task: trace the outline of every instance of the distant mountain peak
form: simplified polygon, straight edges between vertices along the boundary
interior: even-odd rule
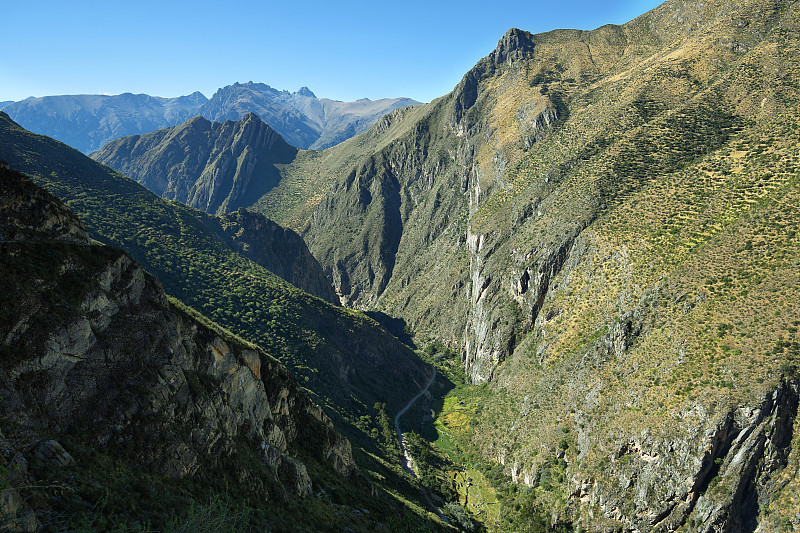
[[[315,94],[308,87],[304,86],[298,90],[295,94],[312,98],[317,98]]]
[[[331,146],[367,129],[382,115],[396,108],[418,103],[412,100],[400,98],[379,100],[379,104],[366,100],[355,102],[338,102],[327,99],[320,99],[305,85],[295,92],[276,89],[264,83],[249,81],[235,83],[218,89],[210,99],[198,91],[188,95],[169,98],[127,92],[117,95],[74,95],[48,96],[17,102],[0,102],[0,106],[23,127],[35,132],[50,135],[86,153],[92,153],[111,140],[131,135],[138,135],[178,125],[185,122],[202,124],[188,120],[198,115],[215,122],[239,121],[249,112],[255,112],[260,119],[291,144],[298,147],[320,149]],[[252,118],[244,121],[252,125],[258,125]]]

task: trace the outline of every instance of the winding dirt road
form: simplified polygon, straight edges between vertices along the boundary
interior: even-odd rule
[[[434,381],[437,375],[435,367],[434,372],[425,387],[412,399],[408,403],[396,416],[394,420],[396,430],[400,444],[402,455],[402,465],[405,470],[416,477],[416,475],[413,469],[413,459],[408,451],[404,436],[401,432],[399,425],[399,418],[408,411],[409,408],[422,396],[427,392]]]
[[[408,450],[405,439],[399,427],[399,419],[417,400],[427,392],[435,380],[437,373],[434,367],[432,375],[425,387],[412,399],[406,405],[396,416],[394,420],[397,433],[401,448],[402,456],[401,460],[403,469],[415,477],[417,476],[413,468],[413,459]],[[423,487],[422,491],[427,502],[435,512],[446,524],[450,524],[450,522],[436,505],[432,502],[426,490]]]

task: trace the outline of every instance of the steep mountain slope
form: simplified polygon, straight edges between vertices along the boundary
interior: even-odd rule
[[[198,116],[178,126],[140,135],[126,137],[109,142],[99,151],[92,154],[92,158],[136,179],[141,184],[162,197],[184,203],[212,214],[223,214],[250,205],[278,183],[280,176],[277,166],[287,164],[293,160],[298,150],[289,145],[253,112],[245,115],[240,121],[212,122]]]
[[[267,224],[261,218],[243,214],[220,219],[158,197],[131,180],[52,139],[27,132],[4,115],[0,113],[0,158],[16,169],[26,172],[39,184],[44,185],[84,220],[90,235],[104,243],[124,249],[163,283],[166,291],[227,328],[256,343],[277,358],[317,394],[330,413],[350,421],[371,413],[375,402],[386,403],[393,410],[402,406],[410,392],[424,384],[429,372],[417,356],[365,315],[333,306],[286,283],[267,270],[233,251],[246,248],[256,258],[267,245],[261,238],[264,234],[257,226]]]
[[[98,150],[111,140],[132,135],[139,135],[179,124],[197,115],[219,122],[230,120],[237,121],[254,111],[294,147],[321,149],[338,143],[366,130],[382,115],[395,109],[420,103],[407,98],[396,98],[371,101],[341,102],[317,97],[305,87],[294,93],[274,89],[265,84],[249,82],[244,84],[237,83],[219,89],[210,100],[199,92],[175,98],[156,97],[144,94],[48,96],[7,103],[3,108],[15,121],[31,131],[53,137],[86,153]]]
[[[419,339],[436,338],[459,350],[470,381],[483,387],[459,395],[460,414],[439,426],[467,450],[504,466],[505,473],[531,489],[514,497],[504,527],[522,530],[530,508],[589,529],[726,531],[787,530],[800,525],[796,502],[800,493],[797,421],[800,246],[797,241],[800,162],[797,157],[800,4],[793,1],[750,0],[741,4],[720,0],[693,4],[673,0],[623,26],[606,26],[590,32],[562,30],[536,35],[511,29],[493,52],[470,71],[452,93],[432,103],[387,115],[366,133],[322,153],[298,155],[280,183],[255,206],[279,222],[300,229],[345,302],[403,318]]]
[[[112,139],[162,128],[182,122],[195,115],[197,108],[208,101],[199,91],[190,95],[173,98],[156,97],[144,94],[96,95],[71,95],[30,98],[4,106],[3,110],[26,128],[58,139],[86,153],[96,150]]]
[[[338,298],[317,261],[311,254],[302,238],[293,231],[280,226],[261,215],[241,208],[220,218],[220,225],[228,238],[229,246],[243,256],[302,289],[330,303],[338,304]]]
[[[196,519],[176,528],[175,516],[189,513],[212,492],[253,507],[237,514],[209,505],[217,524],[236,518],[238,530],[317,530],[334,528],[364,531],[386,530],[381,522],[405,512],[389,499],[374,493],[357,472],[349,443],[281,365],[257,347],[239,339],[174,302],[169,302],[159,283],[123,252],[91,242],[82,225],[59,201],[4,165],[0,167],[0,226],[3,236],[0,264],[6,284],[0,298],[0,394],[5,409],[0,410],[1,528],[5,530],[103,530],[139,524],[172,530],[200,527]],[[311,494],[324,490],[341,492],[337,504]]]

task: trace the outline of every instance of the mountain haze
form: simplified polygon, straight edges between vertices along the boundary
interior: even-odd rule
[[[32,130],[55,138],[84,152],[96,150],[110,140],[127,135],[155,130],[182,122],[195,115],[198,108],[208,101],[199,91],[190,95],[173,98],[164,98],[141,94],[126,93],[118,95],[71,95],[30,98],[3,106],[4,111]]]
[[[213,121],[239,120],[249,113],[255,112],[294,147],[319,149],[333,145],[367,129],[382,115],[394,109],[420,103],[407,98],[400,98],[343,102],[317,97],[306,87],[294,93],[276,90],[265,84],[249,82],[244,84],[237,83],[219,89],[210,100],[199,92],[174,98],[163,98],[144,94],[48,96],[7,103],[3,108],[13,119],[29,130],[56,138],[86,153],[98,150],[111,140],[131,135],[139,135],[179,124],[198,114]]]
[[[343,102],[318,97],[305,86],[294,93],[277,90],[263,83],[248,82],[243,84],[237,83],[219,89],[198,113],[212,121],[238,120],[253,111],[277,131],[290,144],[299,148],[317,150],[332,146],[366,130],[383,115],[395,109],[420,104],[410,98],[397,98],[374,100],[363,99],[353,102]]]

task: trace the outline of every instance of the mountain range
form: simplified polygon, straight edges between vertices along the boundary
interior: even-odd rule
[[[144,94],[47,96],[6,103],[2,109],[17,122],[31,131],[53,137],[86,153],[95,151],[111,140],[124,136],[147,133],[162,128],[177,125],[194,116],[202,116],[214,121],[237,120],[253,111],[283,136],[286,141],[299,148],[321,149],[338,143],[365,130],[384,114],[395,109],[420,103],[407,98],[382,99],[373,101],[364,99],[353,102],[343,102],[317,97],[306,86],[294,93],[276,90],[265,84],[249,82],[244,84],[237,83],[221,88],[209,99],[199,92],[174,98],[163,98]]]
[[[391,530],[446,529],[501,531],[793,531],[800,527],[800,337],[800,156],[800,61],[800,2],[767,0],[686,2],[670,0],[625,25],[534,34],[512,28],[449,94],[430,103],[391,111],[362,133],[322,151],[293,149],[254,114],[214,123],[199,118],[142,136],[118,140],[94,154],[170,200],[160,199],[129,179],[47,138],[30,134],[2,115],[0,157],[63,200],[98,241],[125,249],[160,280],[169,293],[280,359],[352,444],[354,463],[379,490],[427,510],[405,514],[429,521],[375,526]],[[250,232],[269,233],[267,219],[302,236],[316,264],[314,278],[333,289],[338,307],[274,279],[239,253],[262,254]],[[432,364],[438,370],[432,385],[395,425],[405,433],[400,449],[388,421],[410,394],[426,385]],[[414,476],[388,467],[407,448],[414,460]],[[316,471],[319,480],[333,475],[326,466]],[[209,214],[180,205],[189,201]]]

